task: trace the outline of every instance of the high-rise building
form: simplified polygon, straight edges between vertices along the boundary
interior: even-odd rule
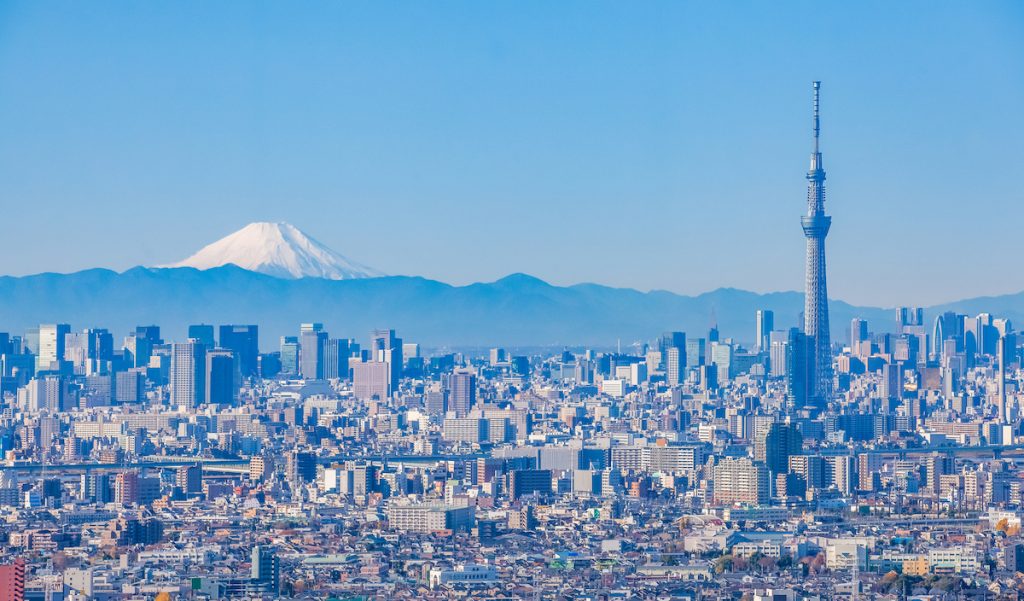
[[[243,378],[256,377],[258,370],[259,347],[258,338],[258,325],[221,325],[219,329],[220,341],[220,347],[232,351],[237,359],[240,373]]]
[[[359,361],[351,363],[353,383],[353,394],[360,399],[386,399],[390,397],[392,392],[387,364],[382,362],[366,362]]]
[[[174,343],[171,348],[170,377],[171,406],[193,408],[205,403],[206,384],[206,370],[205,347],[195,340],[184,343]]]
[[[826,278],[825,239],[830,229],[831,219],[824,211],[826,176],[819,147],[819,101],[820,81],[813,82],[813,122],[814,142],[808,174],[808,214],[800,219],[806,239],[806,276],[804,322],[804,332],[810,339],[810,351],[808,359],[812,365],[814,374],[808,394],[810,401],[814,404],[820,404],[831,396],[832,376],[828,305]]]
[[[239,374],[238,370],[239,364],[233,351],[225,349],[214,349],[205,353],[205,401],[210,404],[231,405],[235,403],[238,392]]]
[[[114,394],[116,403],[138,403],[145,399],[145,379],[143,370],[140,368],[133,368],[126,371],[117,372],[115,376]]]
[[[281,373],[288,375],[294,376],[299,374],[299,341],[298,337],[292,336],[282,336],[280,343],[280,353]]]
[[[695,369],[706,364],[706,340],[703,338],[691,338],[686,341],[685,367]]]
[[[742,503],[754,505],[762,505],[768,503],[770,496],[769,470],[765,465],[753,462],[748,458],[725,458],[714,467],[714,485],[713,492],[714,502],[718,504],[725,504]]]
[[[404,363],[403,358],[403,340],[395,336],[395,330],[375,330],[371,336],[371,361],[386,363],[388,367],[388,375],[391,391],[398,390],[400,380]]]
[[[65,337],[70,331],[70,326],[66,324],[41,324],[38,331],[38,340],[37,371],[48,370],[53,371],[60,371],[60,362],[64,360],[65,352]]]
[[[771,424],[769,428],[755,439],[754,452],[754,460],[763,462],[774,474],[785,473],[789,468],[789,458],[802,452],[803,444],[803,437],[795,426],[776,422]]]
[[[670,347],[665,351],[664,358],[666,382],[669,386],[679,386],[685,380],[686,368],[686,352],[678,347]]]
[[[756,313],[756,330],[755,335],[756,347],[759,352],[767,352],[770,348],[770,335],[774,328],[774,313],[770,310],[758,310]]]
[[[348,339],[327,339],[324,349],[324,379],[348,379],[349,375],[349,361],[351,354],[351,341]]]
[[[814,378],[813,370],[814,364],[810,357],[812,350],[812,342],[808,336],[795,328],[791,328],[786,346],[785,365],[787,401],[790,409],[801,409],[808,405],[809,397]]]
[[[868,323],[865,319],[855,318],[851,320],[850,339],[850,343],[851,351],[855,354],[870,354],[868,353],[861,353],[860,348],[860,344],[869,340]]]
[[[309,380],[319,380],[324,379],[324,364],[323,355],[328,336],[321,323],[303,323],[300,329],[300,373],[303,378]]]
[[[197,340],[198,341],[208,348],[212,348],[216,346],[214,326],[209,324],[196,324],[188,326],[188,338]]]
[[[476,377],[473,372],[466,370],[459,370],[450,375],[449,380],[449,389],[448,406],[450,411],[454,411],[458,417],[462,417],[468,414],[476,403]]]

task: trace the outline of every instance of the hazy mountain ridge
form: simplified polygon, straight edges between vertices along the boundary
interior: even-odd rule
[[[723,337],[733,337],[742,342],[753,340],[754,312],[760,308],[775,310],[777,329],[796,325],[803,301],[802,292],[755,293],[727,287],[690,297],[659,290],[647,292],[588,284],[559,287],[524,274],[514,274],[494,282],[455,286],[420,277],[398,276],[342,280],[312,278],[282,279],[228,265],[211,269],[138,267],[119,273],[101,268],[66,274],[46,273],[21,277],[0,277],[0,331],[19,332],[44,322],[69,322],[73,328],[107,327],[120,336],[138,324],[161,324],[168,339],[183,338],[188,323],[259,323],[262,348],[275,349],[279,335],[296,333],[302,321],[322,321],[334,336],[363,338],[372,327],[398,328],[403,336],[426,345],[613,345],[620,340],[624,348],[635,340],[650,340],[663,331],[677,328],[695,336],[705,336],[714,314]],[[891,309],[853,306],[841,301],[831,301],[831,328],[834,341],[846,341],[850,318],[868,318],[874,331],[891,330],[895,318]],[[973,313],[987,311],[1024,322],[1024,293],[968,299],[931,308],[929,315],[949,309]]]

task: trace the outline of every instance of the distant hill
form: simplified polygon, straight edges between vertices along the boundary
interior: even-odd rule
[[[279,335],[297,333],[299,322],[322,321],[333,336],[364,338],[371,328],[395,327],[405,339],[430,346],[535,346],[588,345],[610,347],[620,340],[624,348],[636,340],[651,340],[664,330],[680,330],[703,337],[714,315],[723,337],[733,337],[742,342],[753,341],[755,310],[762,308],[774,310],[777,329],[796,325],[804,297],[796,292],[762,294],[725,288],[695,296],[684,296],[662,291],[642,292],[590,284],[557,287],[519,273],[490,283],[454,286],[418,277],[385,277],[336,280],[316,278],[283,279],[228,265],[203,271],[192,268],[134,268],[122,273],[98,268],[70,274],[47,273],[22,277],[0,277],[0,331],[19,332],[44,322],[69,322],[73,328],[107,327],[120,337],[138,324],[161,324],[168,339],[183,339],[188,323],[258,323],[261,329],[261,347],[275,349]],[[831,302],[831,325],[835,341],[846,340],[849,321],[854,317],[865,317],[881,330],[891,326],[892,311]],[[1017,308],[1024,307],[1022,294],[1010,302],[989,301],[993,307]],[[985,300],[964,302],[981,306]]]

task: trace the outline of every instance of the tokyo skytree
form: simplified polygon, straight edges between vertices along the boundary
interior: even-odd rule
[[[813,86],[813,150],[807,175],[808,185],[808,214],[800,219],[806,239],[806,267],[804,329],[810,347],[807,355],[808,399],[811,404],[822,406],[831,396],[832,378],[826,274],[825,242],[831,223],[831,217],[824,213],[825,191],[825,173],[819,148],[819,102],[820,82],[814,81]]]

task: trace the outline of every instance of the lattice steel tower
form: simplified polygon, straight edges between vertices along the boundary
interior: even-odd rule
[[[828,307],[826,280],[825,239],[830,228],[831,218],[824,213],[825,190],[824,182],[826,177],[819,148],[819,100],[820,82],[814,81],[813,86],[813,127],[814,141],[807,178],[808,182],[808,214],[800,220],[806,239],[806,269],[804,327],[805,334],[814,340],[810,343],[811,351],[808,355],[809,386],[808,395],[809,403],[823,405],[831,396],[832,378]]]

